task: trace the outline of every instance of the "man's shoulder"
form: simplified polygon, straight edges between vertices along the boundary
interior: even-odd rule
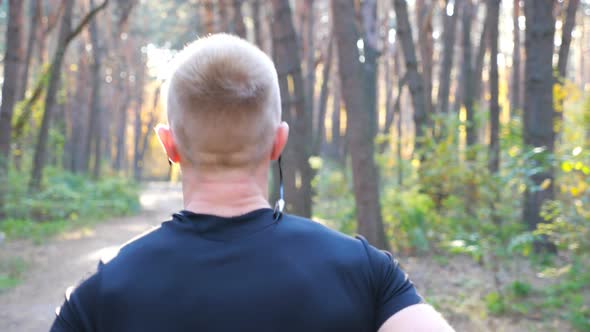
[[[286,214],[279,222],[286,230],[303,235],[316,236],[320,238],[353,244],[358,244],[360,243],[358,238],[343,233],[330,228],[323,223],[299,216]]]
[[[163,232],[165,232],[162,226],[157,226],[151,228],[128,240],[128,241],[117,247],[110,248],[102,253],[100,258],[99,265],[100,267],[113,261],[119,261],[127,259],[130,257],[135,257],[138,251],[143,252],[148,251],[152,248],[156,247],[163,239]]]
[[[322,252],[331,252],[337,255],[351,260],[355,257],[359,260],[365,261],[367,257],[363,238],[359,236],[351,236],[330,228],[319,222],[309,219],[292,215],[286,215],[284,219],[280,221],[284,235],[294,242],[307,246],[317,246],[322,248]]]

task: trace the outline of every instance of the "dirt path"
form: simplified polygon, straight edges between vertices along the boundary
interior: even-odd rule
[[[84,229],[71,232],[40,246],[36,246],[27,241],[17,241],[0,244],[0,258],[17,255],[23,258],[29,267],[20,285],[0,295],[0,332],[35,332],[48,331],[55,314],[55,308],[61,304],[66,288],[75,284],[94,270],[98,261],[102,255],[137,235],[168,219],[171,213],[181,208],[181,195],[179,187],[166,184],[149,184],[141,195],[142,211],[137,217],[117,218],[98,225],[92,229]]]
[[[17,255],[27,262],[28,267],[25,278],[19,286],[0,295],[0,332],[35,332],[47,331],[54,317],[55,308],[61,304],[66,287],[75,284],[94,270],[100,257],[135,236],[167,220],[172,212],[181,209],[181,196],[179,187],[165,184],[149,184],[142,193],[141,200],[143,209],[139,216],[124,218],[118,218],[98,225],[92,229],[84,229],[71,232],[40,246],[36,246],[28,241],[17,241],[0,244],[0,259]],[[467,257],[456,256],[442,262],[431,257],[406,257],[399,259],[422,294],[432,303],[439,307],[457,331],[499,332],[536,331],[570,331],[569,325],[562,321],[523,320],[508,317],[494,318],[487,315],[482,299],[491,289],[492,279],[490,274]]]

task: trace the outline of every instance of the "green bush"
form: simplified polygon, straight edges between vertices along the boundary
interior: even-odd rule
[[[435,205],[432,199],[428,195],[418,192],[416,189],[404,191],[392,186],[383,189],[382,200],[382,205],[384,224],[386,225],[388,238],[393,240],[393,247],[397,250],[406,250],[415,251],[423,253],[431,249],[433,241],[437,240],[442,233],[438,233],[440,217],[435,210]]]
[[[12,288],[18,285],[21,281],[23,276],[26,269],[26,263],[20,258],[16,257],[5,260],[0,260],[0,294],[5,290]]]
[[[350,173],[328,161],[324,160],[312,184],[316,194],[314,198],[314,207],[313,211],[315,219],[331,227],[347,234],[352,235],[356,233],[356,225],[355,204],[353,190],[350,183],[352,183]]]
[[[139,189],[137,185],[129,180],[121,178],[107,178],[97,181],[93,181],[82,175],[77,175],[53,169],[49,169],[46,174],[46,181],[40,191],[31,194],[27,194],[27,177],[15,172],[9,175],[9,189],[6,205],[7,219],[0,223],[0,231],[4,232],[9,237],[28,237],[39,239],[55,234],[77,220],[95,220],[112,216],[118,216],[136,213],[139,209]]]

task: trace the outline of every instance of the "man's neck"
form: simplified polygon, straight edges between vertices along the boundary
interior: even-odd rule
[[[262,169],[254,173],[242,172],[238,172],[223,174],[205,174],[190,170],[183,170],[183,188],[184,208],[189,211],[202,214],[214,215],[224,217],[229,217],[242,215],[255,210],[263,208],[269,208],[267,183],[268,169]]]

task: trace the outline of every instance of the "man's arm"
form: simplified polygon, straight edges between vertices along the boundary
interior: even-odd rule
[[[403,309],[391,317],[379,328],[378,332],[454,332],[454,330],[434,308],[427,304],[416,304]]]
[[[56,312],[56,317],[50,329],[50,332],[76,332],[89,331],[93,330],[94,322],[94,318],[92,314],[96,308],[94,308],[98,289],[99,278],[98,273],[93,275],[83,282],[76,288],[71,287],[66,291],[65,300],[60,308]]]
[[[406,273],[400,267],[398,262],[388,252],[379,250],[368,244],[364,238],[359,238],[363,244],[367,253],[371,270],[373,290],[375,295],[375,329],[379,328],[378,332],[453,332],[452,328],[434,308],[424,302]]]

